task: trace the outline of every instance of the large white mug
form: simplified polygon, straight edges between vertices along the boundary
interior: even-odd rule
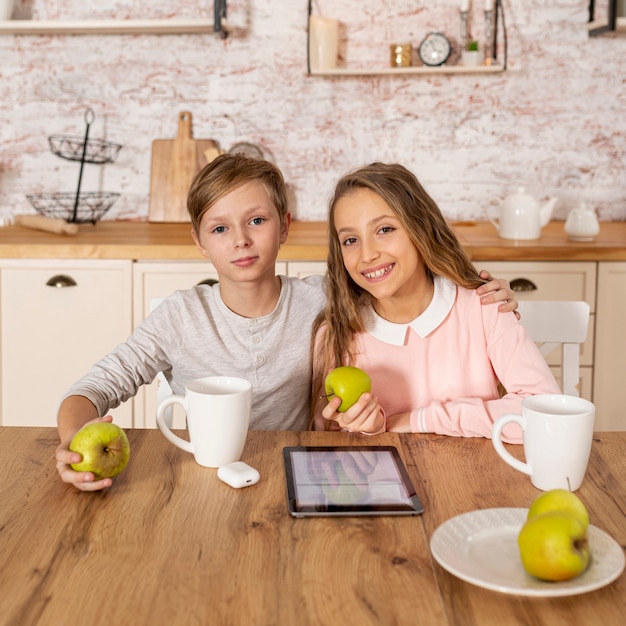
[[[193,380],[186,385],[184,396],[172,395],[161,401],[157,408],[157,424],[162,433],[171,443],[184,450],[193,454],[197,463],[203,466],[215,468],[240,460],[247,436],[251,410],[251,383],[243,379],[229,376],[213,376]],[[179,437],[171,431],[171,420],[167,415],[167,408],[176,404],[180,405],[186,412],[189,441]]]
[[[595,406],[589,401],[579,397],[559,394],[547,394],[527,397],[522,402],[521,415],[507,413],[496,420],[492,429],[492,441],[496,451],[504,461],[516,469],[529,475],[534,486],[544,491],[560,488],[574,491],[580,488],[587,468],[592,443],[595,414]],[[523,432],[523,446],[526,462],[519,461],[505,449],[501,439],[501,433],[504,426],[512,422],[519,424]]]

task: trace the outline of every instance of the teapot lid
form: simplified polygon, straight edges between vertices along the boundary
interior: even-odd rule
[[[510,191],[508,196],[506,196],[510,198],[531,197],[529,196],[531,195],[526,192],[526,188],[523,186],[519,186],[512,190]]]

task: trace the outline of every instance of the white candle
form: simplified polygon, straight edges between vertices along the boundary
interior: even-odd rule
[[[470,5],[470,0],[461,0],[461,9],[460,7],[461,12],[465,12],[469,11]]]
[[[493,8],[493,0],[485,0],[485,11],[491,11]]]

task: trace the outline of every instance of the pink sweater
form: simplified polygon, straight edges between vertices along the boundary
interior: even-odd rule
[[[358,353],[355,364],[369,373],[373,383],[372,390],[387,416],[410,411],[411,431],[470,437],[490,437],[492,425],[496,418],[507,413],[521,413],[521,400],[530,395],[561,392],[542,355],[514,314],[498,312],[498,305],[482,305],[475,291],[457,287],[449,281],[437,277],[435,284],[435,296],[426,311],[410,324],[392,324],[372,313],[367,332],[360,334],[356,341]],[[522,434],[518,424],[510,424],[503,430],[503,440],[521,444]],[[501,399],[497,390],[498,379],[508,392]]]

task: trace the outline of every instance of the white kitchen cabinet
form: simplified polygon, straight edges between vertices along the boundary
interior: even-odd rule
[[[151,301],[218,275],[208,261],[55,260],[0,259],[0,425],[55,425],[58,402],[65,389],[88,370],[90,366],[128,336],[134,327],[149,313]],[[581,395],[592,400],[597,406],[596,430],[617,430],[626,428],[626,374],[626,335],[622,328],[623,312],[626,308],[626,262],[484,262],[474,260],[477,269],[487,269],[495,276],[534,285],[535,289],[517,292],[518,299],[550,300],[554,299],[585,300],[592,306],[588,338],[581,351]],[[125,426],[155,427],[156,387],[154,383],[140,390],[136,398],[113,411],[116,421]],[[290,261],[277,264],[277,273],[300,277],[326,273],[325,261]],[[57,288],[45,285],[54,275],[68,275],[77,283],[76,287]],[[547,359],[557,379],[561,376],[556,352]]]
[[[514,286],[519,284],[522,290],[516,291],[517,298],[527,300],[585,300],[590,304],[592,315],[595,311],[596,303],[596,262],[561,262],[539,261],[532,262],[500,261],[483,262],[478,259],[473,259],[474,266],[479,270],[486,269],[493,276],[506,279]]]
[[[594,375],[593,396],[596,407],[596,430],[626,430],[626,333],[624,329],[624,323],[626,307],[626,262],[600,262],[598,274],[598,301],[596,327],[596,358]]]
[[[133,322],[136,327],[149,313],[151,308],[151,303],[154,299],[167,297],[177,290],[182,289],[188,289],[208,279],[217,279],[217,272],[209,261],[139,261],[134,264],[133,273],[134,292],[133,297],[133,307],[134,311]],[[152,384],[143,386],[135,397],[135,427],[156,427],[156,418],[157,396],[159,380],[155,380]],[[174,407],[173,428],[185,428],[184,417],[179,407]],[[287,268],[285,263],[276,263],[276,274],[287,274]]]
[[[0,260],[0,315],[1,403],[0,424],[5,425],[55,426],[57,409],[62,393],[98,360],[128,336],[132,322],[131,297],[132,264],[130,260]],[[128,402],[112,412],[116,422],[125,427],[133,426],[132,402]]]

